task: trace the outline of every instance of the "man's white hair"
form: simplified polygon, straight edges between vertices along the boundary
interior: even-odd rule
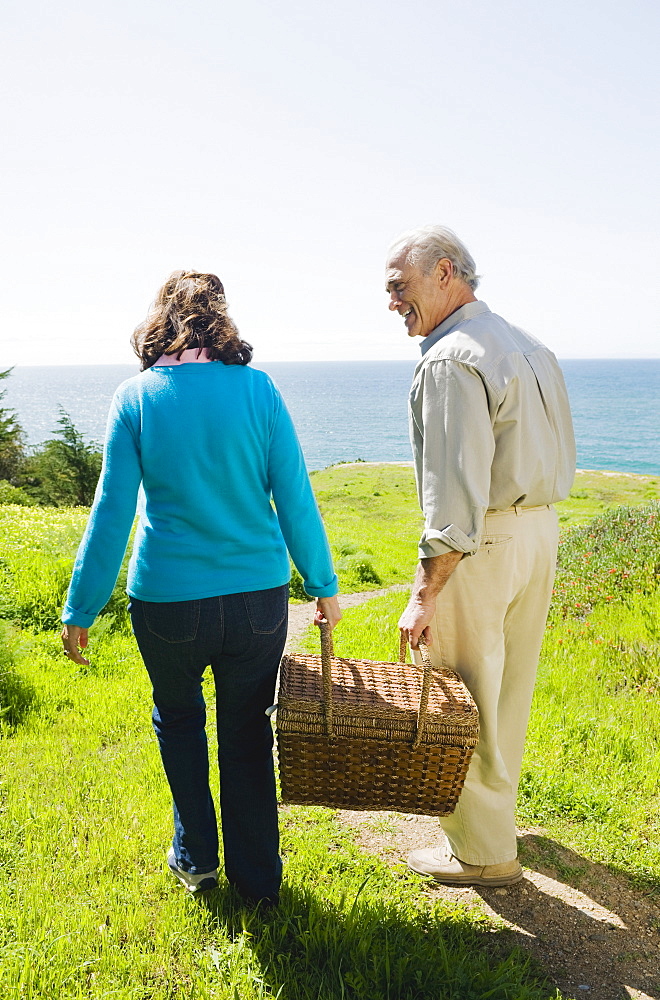
[[[430,273],[441,258],[448,258],[453,266],[454,276],[459,278],[474,291],[478,287],[479,277],[476,273],[475,261],[465,246],[452,230],[440,225],[429,225],[401,234],[391,246],[388,255],[388,262],[404,254],[407,262],[414,266],[418,266],[426,274]]]

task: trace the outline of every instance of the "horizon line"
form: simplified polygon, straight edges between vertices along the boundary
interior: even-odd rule
[[[373,364],[390,363],[412,363],[417,364],[419,359],[411,358],[352,358],[335,358],[320,361],[314,358],[290,359],[267,358],[249,362],[252,364],[310,364],[324,364],[369,363]],[[0,371],[17,368],[50,367],[114,367],[118,366],[129,367],[138,367],[137,359],[134,363],[129,361],[89,362],[73,362],[61,361],[50,363],[28,362],[17,362],[8,364],[6,369],[0,362]],[[660,360],[660,354],[654,355],[626,356],[618,355],[557,357],[559,362],[566,361],[653,361]]]

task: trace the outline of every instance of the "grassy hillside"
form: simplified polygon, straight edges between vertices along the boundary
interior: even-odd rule
[[[578,470],[568,499],[557,505],[561,524],[565,527],[586,523],[592,518],[613,506],[634,506],[660,499],[660,477],[636,475],[625,473]]]
[[[312,474],[312,483],[324,518],[343,592],[363,591],[396,584],[410,582],[417,560],[417,543],[423,526],[410,465],[354,463],[336,465]],[[77,545],[86,521],[86,508],[29,508],[0,504],[0,617],[10,617],[24,626],[56,626]],[[660,477],[634,476],[604,472],[578,472],[569,498],[557,506],[563,529],[586,523],[594,516],[611,506],[643,504],[660,496]],[[125,623],[124,571],[105,614]]]
[[[312,474],[312,482],[327,528],[343,589],[347,591],[369,590],[375,587],[410,581],[417,559],[417,544],[422,528],[422,519],[416,494],[412,466],[404,464],[349,463],[332,466]],[[585,523],[611,506],[643,504],[660,497],[660,477],[640,476],[619,473],[579,471],[569,498],[557,505],[561,525],[564,529]]]
[[[91,666],[76,670],[61,655],[55,625],[86,510],[0,508],[0,996],[15,999],[217,1000],[383,1000],[558,1000],[559,995],[511,944],[501,928],[458,903],[429,899],[418,880],[359,851],[328,810],[288,809],[282,815],[286,886],[280,909],[265,917],[245,912],[223,886],[199,902],[187,897],[165,869],[164,856],[170,834],[170,805],[151,726],[149,685],[126,624],[120,587],[93,631]],[[521,820],[541,824],[584,856],[602,860],[655,891],[660,884],[658,656],[657,523],[654,508],[623,509],[565,535],[554,609],[545,645],[519,804]],[[313,480],[340,563],[344,589],[373,588],[372,573],[385,584],[408,580],[413,572],[420,521],[409,467],[367,466],[360,463],[317,472]],[[338,647],[356,655],[393,656],[395,625],[405,595],[395,594],[348,612],[336,634]],[[620,500],[641,505],[659,481],[587,473],[562,511],[566,524],[587,519],[592,507]]]

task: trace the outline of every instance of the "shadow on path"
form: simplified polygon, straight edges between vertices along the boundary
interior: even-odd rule
[[[603,1000],[630,1000],[631,996],[660,1000],[660,894],[655,886],[636,888],[628,879],[586,859],[572,850],[545,836],[528,833],[519,840],[519,857],[527,869],[524,882],[505,891],[476,889],[491,910],[508,921],[518,932],[520,944],[528,948],[549,972],[559,987],[573,996],[589,996]]]
[[[565,846],[539,833],[527,831],[519,838],[519,857],[525,869],[525,879],[516,886],[498,889],[451,888],[420,878],[420,896],[462,903],[478,914],[508,922],[510,939],[536,958],[557,986],[569,997],[591,997],[598,1000],[660,1000],[660,891],[656,883],[632,884],[629,878],[590,861]],[[399,867],[408,852],[414,848],[441,843],[442,834],[436,818],[373,812],[343,812],[338,813],[339,822],[352,828],[357,841],[367,853],[380,856],[390,865]]]

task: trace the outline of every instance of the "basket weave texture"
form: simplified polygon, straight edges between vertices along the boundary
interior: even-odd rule
[[[423,666],[404,662],[405,640],[398,663],[334,657],[330,632],[322,628],[322,655],[284,655],[281,666],[277,716],[277,737],[282,796],[284,803],[322,805],[345,809],[377,809],[442,816],[451,813],[456,805],[479,733],[478,710],[461,678],[451,670],[433,668],[422,643]]]

